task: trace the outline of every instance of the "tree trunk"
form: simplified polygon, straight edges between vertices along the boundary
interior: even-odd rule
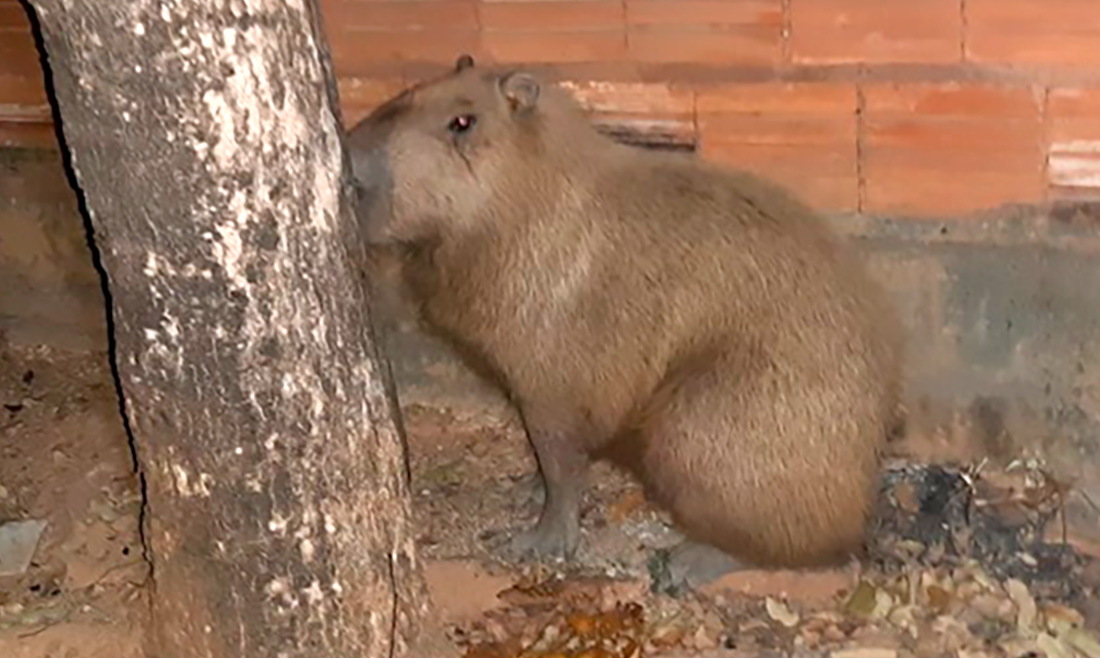
[[[401,654],[425,602],[409,521],[409,496],[401,437],[387,375],[375,351],[365,290],[357,263],[360,255],[331,68],[314,0],[31,0],[45,48],[65,141],[111,292],[116,362],[130,428],[146,485],[145,538],[153,575],[151,654],[162,657],[377,657]]]

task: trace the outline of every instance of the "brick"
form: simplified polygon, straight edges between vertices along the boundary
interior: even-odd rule
[[[670,144],[693,144],[697,141],[694,116],[694,92],[689,89],[673,87],[665,83],[634,83],[585,80],[587,81],[564,81],[557,84],[572,94],[597,124],[613,132],[628,133],[634,139],[651,143]]]
[[[666,118],[650,118],[631,115],[595,115],[592,120],[599,130],[617,140],[631,144],[650,146],[686,146],[695,147],[698,141],[694,121],[689,118],[672,119]]]
[[[782,58],[782,0],[626,0],[627,35],[628,53],[633,60],[644,62],[689,62],[709,64],[728,64],[769,65],[778,64]]]
[[[30,33],[31,26],[25,11],[21,5],[17,2],[12,3],[8,2],[0,2],[0,33],[11,31],[25,33]]]
[[[626,0],[626,19],[629,26],[686,26],[715,27],[736,25],[753,26],[768,26],[779,29],[783,21],[781,4],[772,0],[743,0],[739,1],[719,0]]]
[[[856,141],[856,94],[854,86],[836,83],[757,83],[753,84],[727,85],[700,89],[697,94],[696,105],[697,120],[705,142],[714,139],[752,145],[827,146],[854,153]]]
[[[955,83],[940,84],[872,85],[865,88],[864,93],[867,111],[884,116],[896,116],[919,115],[923,116],[1029,118],[1037,116],[1039,109],[1039,101],[1035,92],[1030,89],[1019,87],[1004,87]]]
[[[491,59],[500,62],[523,63],[563,63],[596,62],[622,59],[626,51],[622,30],[589,30],[585,31],[487,31],[482,33],[482,48]]]
[[[1043,169],[1041,108],[1039,100],[1031,89],[959,84],[914,84],[910,85],[872,85],[864,90],[865,107],[863,145],[864,211],[921,215],[939,215],[968,212],[1009,202],[1035,202],[1043,199]]]
[[[937,166],[922,168],[902,167],[877,167],[871,172],[865,172],[863,211],[870,213],[941,217],[963,214],[998,206],[1008,202],[1040,202],[1044,195],[1041,177],[1035,172],[963,171]]]
[[[1013,121],[991,122],[981,119],[964,119],[939,121],[918,118],[914,119],[869,119],[866,125],[868,141],[876,148],[893,148],[940,152],[945,155],[968,149],[989,149],[1003,153],[1008,150],[1034,152],[1042,142],[1041,126],[1038,121]],[[1013,131],[1011,135],[1004,135],[1005,130]]]
[[[403,80],[398,78],[389,79],[342,77],[337,80],[341,103],[347,105],[376,106],[401,92],[406,86]]]
[[[851,145],[854,152],[856,141],[856,127],[854,118],[814,118],[788,116],[780,117],[743,115],[745,116],[699,117],[698,121],[702,133],[707,136],[720,135],[723,139],[745,144],[776,145]]]
[[[353,77],[371,73],[382,62],[425,62],[451,64],[460,53],[478,54],[479,36],[476,31],[431,29],[426,30],[365,31],[345,30],[329,30],[329,36],[336,75]]]
[[[627,30],[627,48],[630,58],[636,61],[651,63],[674,63],[731,64],[765,66],[777,65],[782,60],[782,43],[780,30],[773,28],[745,27],[724,29],[679,29],[663,28],[645,29],[641,28]]]
[[[933,151],[946,157],[955,152],[977,148],[990,148],[997,152],[1021,151],[1030,153],[1041,144],[1040,101],[1031,89],[954,84],[914,84],[910,85],[872,85],[864,89],[866,142],[867,146],[919,151]]]
[[[1053,192],[1052,196],[1058,198],[1069,196],[1080,198],[1085,191],[1089,197],[1100,198],[1100,140],[1087,143],[1077,143],[1080,150],[1051,152],[1048,164],[1048,184]]]
[[[354,78],[338,78],[338,84],[341,106],[344,122],[347,127],[353,126],[373,110],[377,106],[401,92],[406,86],[402,79]]]
[[[1053,198],[1091,199],[1100,198],[1100,88],[1086,89],[1052,89],[1049,94],[1046,114],[1048,143],[1047,148],[1047,185]]]
[[[965,7],[967,21],[966,50],[967,59],[977,62],[1039,67],[1095,68],[1100,58],[1100,8],[1094,0],[1045,0],[1039,3],[1032,0],[967,0]]]
[[[4,75],[0,74],[0,117],[26,116],[27,112],[32,111],[36,117],[44,112],[49,117],[49,112],[44,80],[41,74],[32,77]]]
[[[1049,90],[1048,99],[1048,114],[1053,117],[1064,118],[1079,118],[1100,117],[1100,88],[1057,88]]]
[[[782,2],[777,0],[626,0],[627,38],[627,53],[637,62],[660,63],[736,64],[759,66],[777,65],[782,61],[783,47]]]
[[[961,60],[962,23],[959,0],[829,0],[790,0],[792,58],[798,63],[851,63],[922,62],[937,63]]]
[[[858,203],[858,188],[856,138],[856,116],[857,100],[855,86],[835,83],[754,83],[716,86],[698,89],[696,111],[704,157],[725,164],[751,170],[790,187],[811,204],[824,209],[836,211],[856,210]]]
[[[481,6],[482,44],[485,52],[492,60],[521,63],[565,63],[594,62],[622,59],[625,52],[625,32],[623,24],[623,10],[621,2],[606,0],[541,0],[524,2],[486,3]]]
[[[1087,89],[1052,89],[1049,94],[1046,116],[1047,120],[1047,135],[1052,149],[1056,144],[1069,143],[1079,140],[1100,140],[1100,89]]]
[[[485,31],[502,30],[550,31],[568,30],[572,31],[593,30],[623,31],[623,4],[617,0],[583,1],[571,1],[555,0],[484,4],[480,9],[481,25]]]
[[[856,109],[856,91],[853,85],[828,83],[758,83],[746,84],[720,85],[702,88],[698,91],[697,110],[700,115],[713,113],[800,114],[815,115],[824,113],[850,115],[854,117]]]
[[[4,32],[0,38],[0,75],[9,75],[33,77],[41,74],[41,65],[38,51],[31,33],[13,32]]]
[[[0,119],[0,148],[24,147],[45,148],[58,148],[57,138],[52,123],[46,122],[10,122]]]
[[[692,117],[694,113],[694,93],[688,89],[671,87],[667,84],[651,83],[635,83],[592,81],[567,81],[559,84],[571,92],[582,106],[591,112],[602,114],[624,114],[643,115],[655,117]]]
[[[822,210],[840,212],[857,210],[858,205],[858,180],[856,166],[855,143],[848,148],[820,148],[803,145],[746,144],[741,142],[707,138],[704,134],[701,152],[705,159],[723,165],[750,171],[784,186],[811,205]]]
[[[477,4],[472,0],[419,0],[414,2],[399,0],[372,2],[352,2],[347,0],[322,2],[321,7],[326,26],[339,29],[370,30],[409,29],[431,29],[478,30]]]

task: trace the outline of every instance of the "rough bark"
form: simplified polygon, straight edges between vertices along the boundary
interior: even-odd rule
[[[374,657],[400,654],[425,601],[409,525],[409,496],[400,431],[371,333],[367,297],[356,262],[360,258],[331,69],[314,0],[31,0],[45,47],[64,138],[112,295],[116,357],[128,420],[147,487],[146,542],[154,571],[152,655],[167,657]]]

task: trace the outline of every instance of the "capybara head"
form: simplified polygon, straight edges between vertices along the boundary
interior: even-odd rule
[[[503,180],[530,149],[547,93],[532,75],[521,71],[494,72],[476,68],[472,58],[464,54],[445,77],[410,88],[383,104],[350,131],[349,142],[355,182],[359,193],[359,215],[369,244],[411,246],[441,242],[478,229],[486,220],[486,206]]]

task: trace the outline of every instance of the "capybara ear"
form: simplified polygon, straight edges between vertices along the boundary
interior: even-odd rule
[[[508,73],[501,77],[498,84],[501,92],[515,111],[524,111],[532,109],[537,103],[540,93],[540,86],[538,82],[532,75],[522,72],[514,71]]]
[[[466,69],[473,68],[475,64],[474,58],[468,54],[461,54],[457,59],[455,63],[455,71],[456,73],[464,71]]]

